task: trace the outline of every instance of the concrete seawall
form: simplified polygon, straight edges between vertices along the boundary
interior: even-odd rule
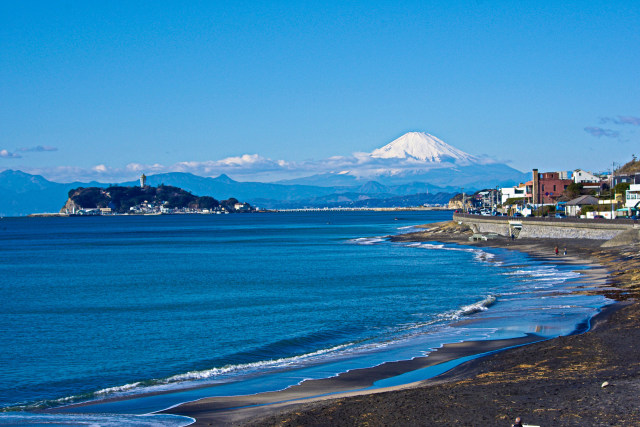
[[[516,237],[573,239],[577,238],[603,240],[610,240],[615,238],[622,244],[632,243],[640,239],[640,227],[633,221],[590,220],[576,219],[534,218],[490,217],[476,215],[454,214],[453,220],[463,223],[471,227],[475,233],[494,233],[505,236],[509,236],[513,233]]]

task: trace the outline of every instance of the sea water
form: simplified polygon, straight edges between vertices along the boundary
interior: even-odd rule
[[[411,231],[414,225],[451,219],[451,212],[320,212],[213,215],[133,216],[52,218],[0,218],[0,328],[5,339],[0,350],[0,405],[4,411],[0,423],[47,422],[49,415],[31,417],[16,411],[31,411],[90,400],[98,402],[110,397],[171,390],[171,394],[100,405],[84,412],[145,414],[205,396],[246,394],[282,389],[310,378],[326,378],[346,371],[425,355],[442,344],[464,340],[510,338],[532,333],[544,338],[572,333],[608,302],[602,297],[570,294],[569,289],[581,276],[579,268],[536,261],[519,252],[435,243],[391,243],[385,236]],[[171,417],[154,419],[153,423],[187,424]],[[211,385],[207,389],[182,390],[195,385]],[[475,320],[472,326],[455,323],[462,319]],[[73,415],[75,422],[92,415]],[[142,426],[147,420],[135,418]]]

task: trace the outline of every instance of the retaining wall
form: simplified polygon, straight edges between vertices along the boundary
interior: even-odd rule
[[[567,219],[543,218],[486,217],[477,215],[459,214],[454,214],[453,219],[461,222],[470,226],[475,233],[494,233],[505,236],[510,236],[512,232],[518,237],[547,238],[577,238],[607,240],[611,239],[622,233],[637,230],[640,235],[640,229],[637,224],[630,220],[626,221]]]

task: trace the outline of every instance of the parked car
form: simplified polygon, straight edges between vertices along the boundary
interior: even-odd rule
[[[594,219],[604,219],[604,216],[600,215],[594,215]]]
[[[515,217],[523,217],[523,216],[520,212],[516,212],[512,215]]]
[[[555,213],[555,218],[566,218],[566,215],[563,213]]]

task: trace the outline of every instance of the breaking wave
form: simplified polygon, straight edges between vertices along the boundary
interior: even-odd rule
[[[361,238],[351,239],[347,241],[349,243],[363,245],[372,245],[384,242],[386,239],[383,237],[365,237]]]
[[[493,305],[497,302],[497,297],[490,295],[482,300],[472,304],[464,306],[456,310],[446,313],[440,316],[453,320],[456,320],[461,318],[467,316],[480,312],[486,311]]]

